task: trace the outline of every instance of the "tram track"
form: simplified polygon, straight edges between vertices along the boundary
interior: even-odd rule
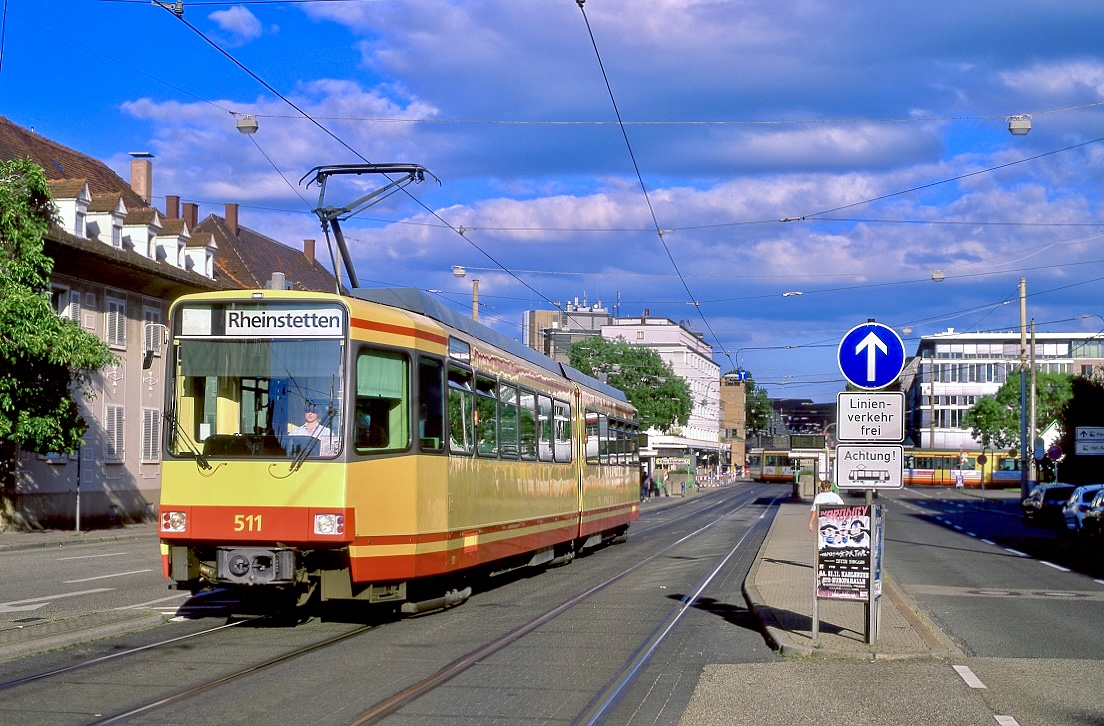
[[[126,659],[161,652],[166,654],[158,657],[170,665],[185,644],[241,627],[261,627],[287,620],[283,612],[239,618],[218,626],[121,650],[62,667],[54,668],[0,683],[0,691],[5,707],[11,708],[20,700],[20,689],[36,685],[47,690],[55,686],[72,687],[79,679],[74,675],[100,668],[113,668]],[[182,688],[159,694],[156,698],[139,702],[111,705],[95,699],[95,694],[89,694],[87,704],[97,704],[90,720],[80,720],[81,724],[108,724],[124,722],[139,715],[195,697],[209,690],[327,647],[359,636],[378,627],[376,623],[360,625],[323,639],[314,641],[279,654],[209,678],[202,678]],[[95,685],[101,679],[94,675],[83,680]],[[0,722],[6,723],[4,713],[0,713]]]
[[[641,557],[597,578],[588,577],[584,588],[531,617],[527,621],[449,661],[428,675],[386,696],[377,692],[375,703],[350,719],[348,713],[339,722],[358,724],[376,723],[432,693],[445,684],[514,644],[648,566],[674,554],[680,547],[691,546],[706,533],[718,531],[719,527],[750,507],[765,504],[762,487],[755,486],[743,491],[729,490],[729,497],[702,495],[675,506],[654,510],[631,531],[631,539],[641,544],[655,542]],[[125,722],[157,722],[159,709],[169,709],[167,713],[187,712],[202,695],[238,682],[238,689],[256,687],[258,673],[352,640],[380,626],[379,621],[367,625],[360,621],[347,630],[334,635],[332,623],[324,625],[324,639],[315,634],[312,641],[261,659],[251,659],[235,668],[204,674],[190,682],[158,687],[154,693],[145,693],[143,698],[102,698],[94,691],[77,699],[85,705],[96,704],[95,709],[74,723],[111,724]],[[121,673],[128,656],[163,652],[147,670],[135,665],[135,672],[155,671],[181,660],[181,648],[206,636],[216,636],[245,625],[254,628],[263,627],[266,615],[227,623],[195,633],[162,640],[79,663],[0,683],[0,692],[9,703],[25,688],[42,687],[35,692],[40,700],[55,682],[67,689],[74,687],[73,682],[91,683],[126,679]],[[575,723],[598,723],[608,708],[614,706],[647,661],[709,585],[713,578],[753,534],[756,524],[763,521],[768,509],[765,505],[763,511],[720,560],[713,561],[707,572],[659,626],[640,642],[634,654],[604,685]],[[189,670],[205,669],[214,653],[244,653],[247,659],[256,649],[270,646],[266,641],[296,638],[303,633],[303,628],[273,630],[278,634],[271,638],[235,638],[196,650],[197,665]],[[96,671],[97,667],[115,668],[105,677]],[[87,670],[92,674],[76,680],[72,674]],[[367,644],[374,657],[378,642],[374,639]],[[290,667],[311,670],[312,659],[307,659],[305,665]],[[592,569],[583,567],[578,574],[590,574]],[[708,521],[694,524],[693,519],[707,517]],[[672,538],[669,542],[658,542],[657,537]],[[539,582],[550,573],[538,575],[535,582]],[[354,714],[365,706],[351,706]],[[358,645],[354,650],[366,652],[365,646]],[[215,694],[209,701],[217,702],[220,698]],[[5,722],[4,713],[0,713],[0,722]],[[207,713],[201,707],[195,714]]]
[[[746,500],[727,506],[709,522],[581,592],[576,594],[496,639],[459,657],[429,676],[373,706],[349,722],[350,726],[364,726],[377,723],[430,693],[489,657],[502,650],[602,591],[726,521],[735,513],[755,504],[758,500],[756,491]],[[766,509],[726,554],[714,562],[707,575],[698,582],[691,595],[684,597],[668,618],[636,649],[634,656],[594,698],[574,722],[578,724],[601,723],[602,716],[616,703],[635,676],[687,611],[692,608],[702,593],[744,544],[758,525],[765,521]],[[688,519],[699,516],[712,505],[707,502],[702,503],[688,511],[635,532],[636,536],[675,526]]]

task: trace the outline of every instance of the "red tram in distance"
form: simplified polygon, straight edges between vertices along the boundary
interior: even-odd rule
[[[158,526],[164,572],[181,589],[196,591],[212,586],[284,593],[300,605],[312,598],[388,603],[413,613],[463,601],[471,574],[571,560],[578,551],[621,537],[638,517],[639,489],[636,411],[620,391],[548,358],[440,305],[434,298],[415,290],[355,289],[350,297],[279,290],[234,291],[184,296],[173,305],[167,364],[163,475]]]

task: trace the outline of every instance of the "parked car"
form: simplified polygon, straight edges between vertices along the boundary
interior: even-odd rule
[[[1020,504],[1025,520],[1030,520],[1042,523],[1056,523],[1062,520],[1062,510],[1071,495],[1076,487],[1071,484],[1055,483],[1037,484]]]
[[[1083,529],[1084,516],[1088,510],[1092,501],[1097,493],[1104,488],[1104,484],[1081,485],[1074,489],[1063,508],[1062,512],[1066,527],[1079,535]]]
[[[1087,536],[1091,536],[1104,534],[1104,488],[1097,491],[1084,515],[1082,523],[1082,533]]]

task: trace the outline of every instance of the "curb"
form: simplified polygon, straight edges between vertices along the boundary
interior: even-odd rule
[[[115,636],[149,629],[167,622],[167,618],[159,613],[143,610],[130,613],[114,611],[92,613],[73,618],[26,626],[15,631],[8,631],[7,635],[15,635],[20,638],[19,642],[0,646],[0,663]],[[42,632],[36,632],[36,628],[42,628]]]
[[[39,541],[13,542],[0,542],[0,552],[31,549],[41,549],[99,542],[124,541],[145,538],[156,538],[157,534],[155,531],[141,532],[122,532],[110,534],[100,532],[92,533],[70,533],[61,538],[55,535],[50,539]]]

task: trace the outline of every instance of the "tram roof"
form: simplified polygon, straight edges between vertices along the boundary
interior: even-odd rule
[[[353,298],[398,308],[428,317],[453,328],[460,330],[477,339],[562,377],[621,401],[628,402],[624,392],[578,370],[568,365],[560,363],[484,325],[445,306],[434,297],[416,288],[356,288],[350,291]]]

